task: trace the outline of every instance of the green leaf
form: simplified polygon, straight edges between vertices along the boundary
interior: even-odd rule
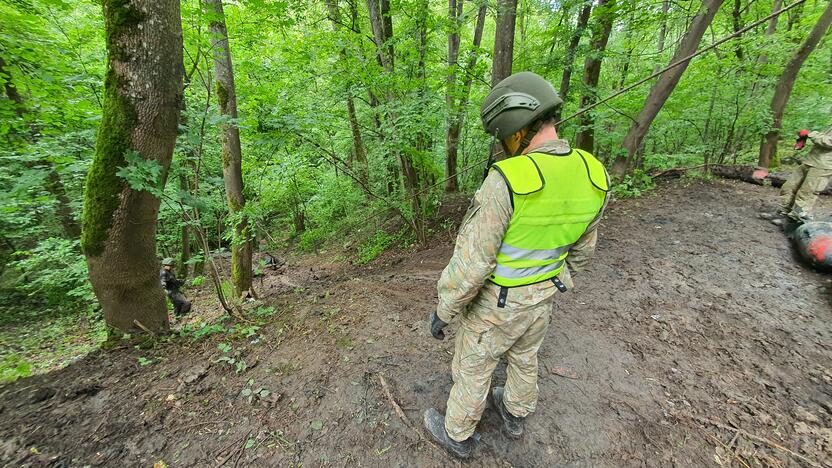
[[[319,420],[313,420],[310,424],[310,428],[315,431],[319,431],[323,428],[324,424],[323,421]]]

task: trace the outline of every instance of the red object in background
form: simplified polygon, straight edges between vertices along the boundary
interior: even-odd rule
[[[809,131],[804,129],[798,132],[798,137],[795,143],[794,148],[796,150],[802,150],[805,146],[809,133]]]

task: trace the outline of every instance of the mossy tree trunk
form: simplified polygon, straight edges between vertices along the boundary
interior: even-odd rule
[[[232,281],[236,297],[240,297],[252,288],[252,249],[247,216],[244,214],[245,202],[243,194],[244,185],[242,176],[240,136],[236,121],[238,117],[233,69],[222,0],[205,0],[211,19],[209,27],[211,34],[211,42],[214,53],[214,67],[217,84],[217,93],[220,111],[228,119],[223,122],[221,132],[223,159],[223,175],[230,216],[235,224],[232,248]]]
[[[145,159],[157,161],[165,170],[170,166],[176,136],[181,95],[182,34],[179,2],[175,0],[102,0],[108,57],[102,122],[98,135],[94,159],[87,176],[83,210],[81,244],[87,259],[90,279],[108,325],[124,331],[137,331],[144,328],[154,332],[167,330],[169,326],[165,298],[158,279],[159,265],[155,250],[156,224],[160,200],[147,191],[132,189],[115,173],[126,164],[126,153],[133,152]]]
[[[773,123],[770,131],[766,134],[759,151],[758,166],[768,167],[776,155],[777,143],[782,122],[783,114],[798,74],[805,61],[829,29],[832,22],[832,2],[831,0],[806,39],[794,53],[786,66],[777,83],[770,107]]]

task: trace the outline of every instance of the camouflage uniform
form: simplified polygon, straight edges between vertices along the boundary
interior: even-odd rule
[[[492,374],[501,356],[505,355],[508,362],[504,399],[505,406],[514,416],[523,417],[534,412],[538,395],[538,351],[547,331],[556,288],[551,281],[509,289],[505,308],[496,307],[500,288],[487,280],[497,264],[496,258],[513,213],[510,193],[502,176],[492,170],[475,196],[460,229],[453,257],[443,272],[437,286],[439,301],[436,313],[440,320],[448,323],[458,315],[461,322],[456,337],[452,371],[454,383],[449,396],[444,425],[449,436],[456,441],[463,441],[472,435],[485,407]],[[571,249],[566,261],[572,270],[580,270],[589,260],[596,246],[599,215],[583,236]],[[528,152],[563,154],[570,151],[567,141],[557,140]],[[568,268],[564,268],[558,277],[568,288],[574,286]]]
[[[807,220],[812,219],[812,209],[817,199],[818,194],[827,186],[832,176],[832,126],[824,132],[812,132],[807,136],[813,141],[813,146],[808,155],[798,169],[783,186],[780,193],[781,203],[780,212],[794,219]]]
[[[160,272],[160,281],[163,288],[173,304],[174,308],[173,312],[175,316],[178,316],[186,314],[191,310],[192,305],[179,290],[184,282],[176,278],[173,272],[162,269]]]

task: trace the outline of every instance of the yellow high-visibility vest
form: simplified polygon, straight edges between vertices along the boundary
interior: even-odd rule
[[[497,257],[497,265],[490,277],[490,281],[505,288],[528,285],[555,278],[563,268],[571,246],[578,241],[603,207],[609,186],[608,177],[603,164],[590,154],[580,150],[572,150],[568,155],[555,155],[543,153],[534,153],[512,157],[494,164],[491,169],[499,171],[504,178],[512,194],[513,214]]]

